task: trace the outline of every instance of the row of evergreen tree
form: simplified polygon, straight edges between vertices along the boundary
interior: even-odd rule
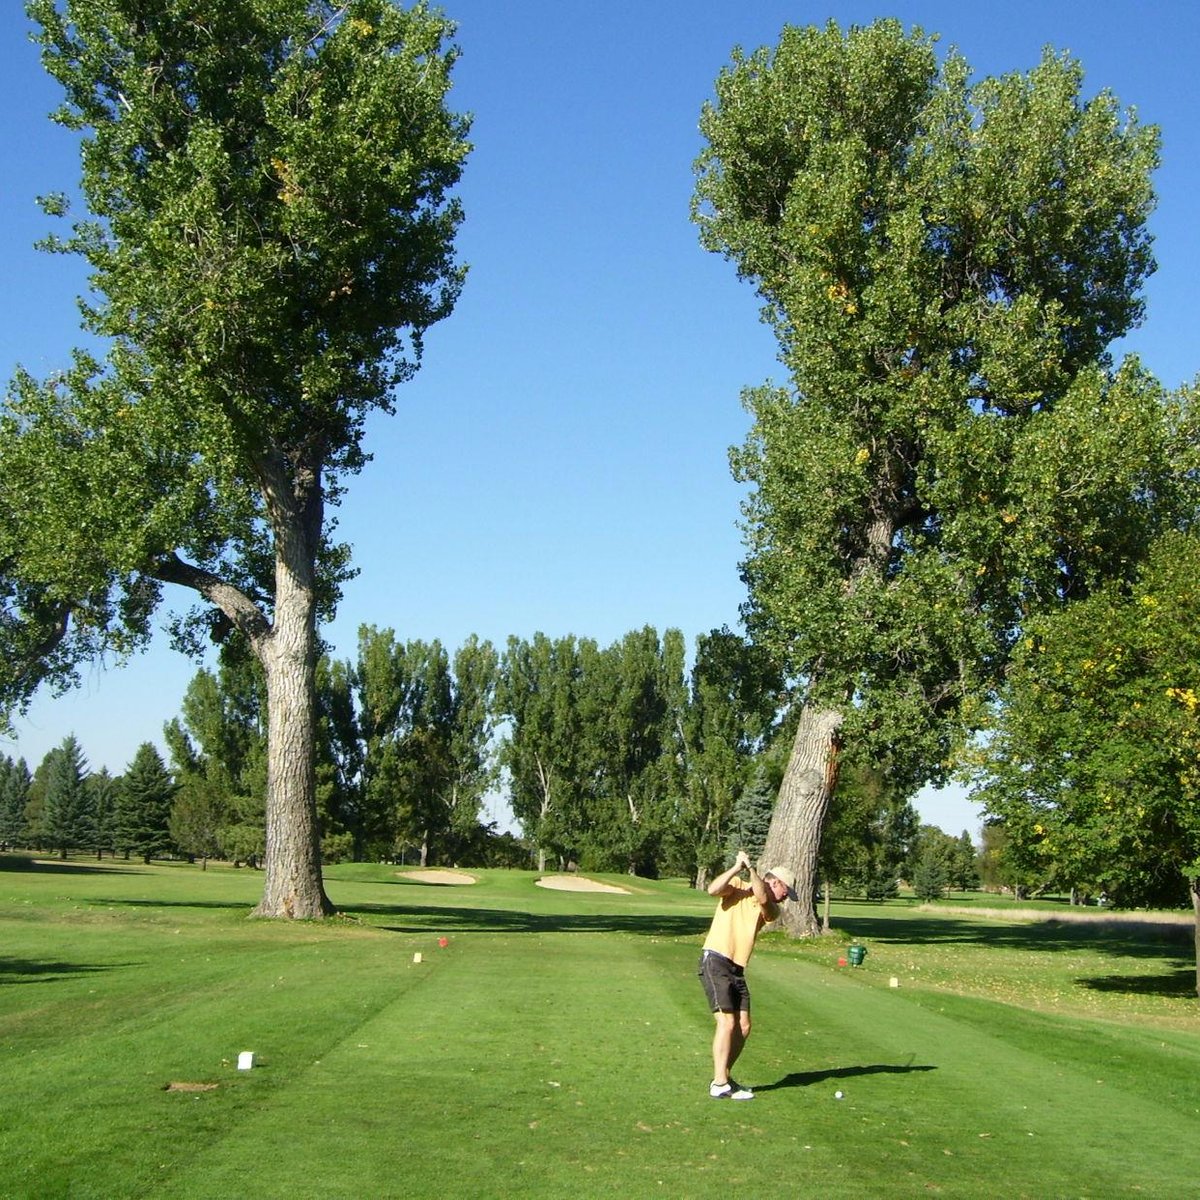
[[[63,856],[80,851],[140,856],[145,862],[176,850],[170,827],[172,808],[177,788],[164,760],[152,743],[142,743],[123,775],[114,777],[105,769],[92,773],[78,741],[72,734],[47,754],[32,775],[25,761],[0,754],[0,848],[31,848]]]

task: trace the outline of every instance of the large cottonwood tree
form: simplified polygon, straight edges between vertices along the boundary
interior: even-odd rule
[[[939,58],[933,38],[884,20],[867,27],[786,28],[777,47],[734,56],[703,111],[694,210],[704,247],[727,256],[760,293],[791,380],[745,393],[753,428],[733,457],[735,475],[752,486],[745,504],[749,630],[786,668],[802,708],[765,855],[798,868],[800,904],[788,907],[794,933],[818,929],[813,903],[821,829],[836,782],[839,748],[853,741],[866,761],[885,761],[894,787],[940,778],[958,737],[973,726],[972,708],[997,679],[1015,632],[1029,611],[1084,595],[1099,578],[1128,571],[1151,518],[1162,460],[1158,431],[1159,389],[1134,366],[1113,373],[1106,347],[1141,318],[1140,285],[1153,266],[1147,230],[1158,138],[1104,92],[1085,102],[1079,63],[1049,51],[1031,71],[972,82],[967,64],[953,52]]]
[[[68,684],[78,661],[144,644],[164,583],[192,590],[201,607],[175,626],[180,640],[237,627],[263,665],[269,702],[266,871],[260,915],[311,917],[330,911],[322,885],[314,797],[314,684],[317,616],[332,611],[348,553],[331,542],[326,506],[365,459],[362,441],[367,414],[391,409],[393,388],[416,370],[424,331],[451,311],[463,279],[452,252],[461,210],[450,195],[467,152],[466,121],[445,106],[455,54],[448,21],[422,4],[404,11],[387,0],[33,0],[28,6],[47,67],[67,96],[55,119],[82,133],[82,193],[90,213],[59,246],[85,256],[92,273],[85,325],[113,347],[104,366],[81,354],[70,371],[43,383],[22,374],[10,390],[0,434],[0,628],[4,703],[19,706],[39,683]],[[61,214],[66,201],[51,197],[46,207]]]

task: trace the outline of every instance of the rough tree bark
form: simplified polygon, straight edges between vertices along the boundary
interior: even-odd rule
[[[314,740],[314,665],[300,638],[285,635],[264,654],[268,700],[268,744],[264,891],[255,916],[317,918],[334,912],[323,889],[315,797]],[[275,635],[295,633],[281,628],[277,616]]]
[[[275,599],[272,626],[251,638],[251,643],[263,666],[268,696],[268,744],[264,894],[254,914],[267,917],[320,918],[335,910],[324,892],[321,869],[315,775],[316,561],[323,520],[323,499],[319,453],[314,461],[289,471],[281,459],[269,459],[260,466],[268,513],[275,535]]]
[[[786,866],[795,869],[797,900],[784,905],[781,924],[792,936],[814,936],[822,931],[815,907],[819,853],[824,822],[836,784],[838,764],[838,735],[843,719],[839,711],[805,706],[802,710],[787,768],[780,789],[762,859],[762,867]]]

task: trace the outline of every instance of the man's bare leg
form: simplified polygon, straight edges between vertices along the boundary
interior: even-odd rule
[[[750,1014],[746,1009],[735,1013],[718,1011],[714,1013],[715,1027],[712,1050],[713,1060],[713,1081],[719,1085],[729,1082],[729,1073],[742,1051],[751,1029]]]

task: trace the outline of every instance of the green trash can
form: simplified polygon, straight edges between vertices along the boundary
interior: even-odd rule
[[[867,948],[859,944],[855,944],[848,947],[847,955],[850,965],[857,967],[861,966],[867,953]]]

